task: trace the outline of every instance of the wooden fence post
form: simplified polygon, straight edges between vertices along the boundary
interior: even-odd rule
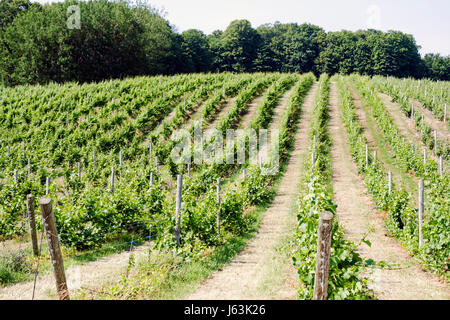
[[[30,237],[31,239],[33,252],[35,256],[39,256],[38,243],[37,236],[35,219],[34,204],[34,199],[32,194],[28,194],[27,197],[26,204],[27,210],[27,214],[29,219],[30,231]]]
[[[366,169],[368,168],[369,164],[369,157],[368,148],[368,144],[366,144],[365,151],[365,159],[366,163],[365,166],[366,164]]]
[[[112,169],[111,178],[111,191],[114,195],[114,187],[115,173],[115,169],[113,165]]]
[[[392,173],[393,172],[389,171],[388,176],[388,194],[390,195],[392,192]]]
[[[315,274],[314,287],[313,300],[326,300],[327,298],[328,279],[330,254],[332,233],[333,217],[333,213],[326,211],[320,213],[319,218],[318,234],[317,249],[316,261]]]
[[[49,191],[51,182],[51,178],[49,175],[46,180],[46,195],[48,195],[50,190]]]
[[[58,235],[55,223],[54,216],[52,208],[51,198],[43,197],[39,201],[42,217],[44,222],[44,226],[52,264],[55,279],[56,283],[56,287],[58,294],[60,300],[70,300],[66,280],[63,261],[62,255],[59,243]]]
[[[175,228],[175,232],[176,240],[177,244],[180,244],[180,235],[181,229],[180,231],[181,225],[180,227],[181,221],[181,214],[182,194],[182,181],[183,175],[177,175],[177,184],[176,205],[176,215],[177,223]]]
[[[423,225],[424,207],[424,180],[422,179],[420,179],[419,184],[419,248],[421,248],[422,247],[423,239],[422,229]]]
[[[154,176],[153,172],[150,172],[150,185],[153,186],[154,184]]]
[[[217,218],[217,226],[218,234],[220,234],[220,226],[221,218],[220,214],[221,196],[221,178],[217,178],[217,188],[216,192],[217,198],[218,207]]]

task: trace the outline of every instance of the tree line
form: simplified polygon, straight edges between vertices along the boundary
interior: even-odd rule
[[[427,54],[422,58],[418,52],[419,48],[413,36],[397,31],[383,32],[371,29],[367,30],[330,32],[311,24],[282,23],[267,24],[253,28],[248,20],[234,20],[224,31],[218,30],[206,35],[202,31],[193,29],[178,33],[159,12],[150,6],[134,5],[125,1],[109,2],[105,0],[82,1],[68,0],[64,2],[43,5],[25,0],[0,0],[0,84],[11,85],[72,81],[82,82],[139,75],[146,75],[225,71],[242,72],[273,71],[290,72],[339,73],[343,74],[356,73],[371,75],[388,75],[398,77],[430,78],[436,80],[450,80],[450,57],[437,54]],[[70,13],[67,8],[76,4],[80,9],[80,28],[68,28],[67,23]]]

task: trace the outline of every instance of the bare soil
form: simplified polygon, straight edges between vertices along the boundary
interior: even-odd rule
[[[295,299],[298,283],[295,277],[295,271],[290,260],[284,261],[277,273],[285,273],[282,283],[278,286],[272,286],[268,291],[264,285],[267,275],[272,273],[270,269],[274,258],[280,256],[275,253],[283,238],[283,231],[289,228],[288,224],[295,224],[295,216],[292,207],[298,196],[298,186],[300,179],[301,156],[307,148],[308,137],[313,107],[313,100],[317,87],[316,83],[306,98],[303,108],[299,128],[296,134],[294,146],[288,164],[286,171],[283,177],[278,191],[272,203],[263,216],[258,233],[249,243],[245,249],[234,258],[222,269],[203,282],[192,294],[188,295],[185,299],[217,299],[221,300],[234,299]]]
[[[80,265],[68,268],[66,271],[66,277],[70,296],[74,296],[82,289],[90,289],[97,288],[106,283],[112,283],[117,282],[127,269],[130,255],[130,251],[125,251],[120,253],[111,255],[97,260]],[[34,282],[30,281],[6,287],[7,288],[0,288],[0,300],[32,300]],[[58,299],[53,273],[38,276],[34,299],[37,300],[53,300]],[[136,260],[146,254],[151,245],[150,243],[147,243],[135,248],[132,252]]]
[[[418,145],[423,149],[428,149],[426,145],[422,141],[420,137],[420,133],[415,129],[415,121],[412,119],[407,117],[400,109],[397,103],[392,102],[392,98],[385,94],[379,93],[379,96],[384,104],[388,112],[395,124],[399,130],[400,134],[410,141]],[[431,158],[438,163],[439,159],[431,152],[427,152],[427,156]]]
[[[413,99],[409,99],[410,102],[413,103],[414,107],[415,108],[419,110],[424,116],[424,121],[430,125],[433,130],[436,129],[439,137],[442,137],[448,141],[449,139],[450,141],[450,134],[448,126],[448,124],[443,121],[438,120],[431,111],[423,107],[423,105],[419,102]]]
[[[365,135],[367,142],[369,146],[369,150],[377,149],[378,145],[374,137],[376,135],[382,135],[382,134],[376,125],[375,119],[373,119],[374,127],[373,130],[369,124],[370,115],[368,115],[364,109],[361,101],[356,91],[350,83],[349,87],[355,107],[356,114],[361,124],[365,131]],[[385,158],[385,156],[380,151],[377,157],[378,157],[381,162],[381,164],[386,170],[394,173],[398,171],[398,168],[391,164],[393,161],[392,155],[388,154],[389,159]],[[400,185],[410,192],[413,191],[408,184],[403,181],[397,174],[393,174],[393,178],[394,184]],[[390,149],[388,145],[383,146],[387,152],[390,152]],[[415,179],[412,175],[410,179]]]

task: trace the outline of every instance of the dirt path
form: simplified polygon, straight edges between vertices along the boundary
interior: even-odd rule
[[[348,86],[351,93],[352,97],[355,107],[355,111],[360,122],[362,126],[365,131],[365,136],[367,140],[369,146],[369,150],[380,149],[375,138],[375,134],[381,138],[382,134],[377,127],[375,119],[370,119],[370,116],[366,112],[358,95],[356,91],[349,82]],[[394,184],[403,186],[407,191],[412,191],[410,184],[404,182],[401,178],[400,170],[397,166],[393,165],[394,160],[392,156],[388,153],[390,149],[388,145],[383,145],[383,148],[386,148],[386,154],[382,152],[378,152],[377,156],[385,170],[393,172],[393,180]],[[373,125],[374,126],[369,125],[369,118]]]
[[[418,109],[424,116],[424,118],[425,122],[429,124],[433,130],[436,129],[439,136],[444,138],[445,139],[450,140],[450,133],[448,128],[448,124],[444,122],[437,119],[431,111],[423,107],[423,105],[419,102],[415,100],[410,98],[409,101],[414,104],[414,108]]]
[[[229,111],[233,105],[236,100],[236,97],[232,97],[234,98],[229,98],[222,107],[215,115],[213,121],[212,121],[207,125],[206,130],[209,129],[211,129],[216,127],[219,125],[220,121]]]
[[[279,128],[280,124],[281,118],[287,106],[289,99],[294,92],[295,83],[291,88],[284,93],[276,107],[273,109],[273,113],[272,117],[267,133],[267,144],[259,150],[257,156],[256,156],[258,160],[261,154],[264,158],[268,156],[270,150],[271,136],[273,131]]]
[[[68,285],[69,293],[71,297],[75,296],[80,289],[96,288],[108,282],[117,282],[121,275],[126,271],[130,255],[130,251],[125,251],[120,253],[111,255],[100,259],[77,266],[71,267],[66,270],[66,277]],[[0,289],[0,300],[30,300],[32,297],[34,282],[26,282]],[[53,272],[45,275],[39,276],[36,285],[35,300],[47,300],[58,299],[53,276]],[[149,242],[134,249],[133,254],[136,259],[144,255],[151,246]]]
[[[258,233],[249,243],[246,248],[222,269],[203,282],[187,299],[232,299],[236,300],[247,299],[295,299],[298,285],[295,279],[295,271],[289,258],[274,271],[282,275],[284,280],[273,286],[264,286],[267,281],[267,276],[273,274],[273,260],[277,255],[276,251],[283,237],[283,231],[289,229],[289,225],[296,224],[295,211],[291,209],[297,200],[300,177],[301,156],[306,149],[309,129],[313,107],[313,100],[317,87],[316,83],[306,97],[298,130],[295,137],[295,142],[286,171],[283,177],[277,194],[273,202],[264,214]]]
[[[265,99],[264,94],[262,93],[254,98],[249,104],[247,104],[248,108],[246,113],[242,116],[239,122],[239,128],[247,128],[250,124],[257,110],[258,105]],[[267,89],[268,88],[264,89],[267,90]]]
[[[358,242],[370,229],[374,230],[366,237],[372,244],[370,248],[365,244],[358,246],[358,251],[364,257],[399,265],[389,268],[377,269],[369,276],[375,281],[371,285],[378,299],[450,299],[450,289],[436,277],[424,271],[417,265],[411,262],[411,258],[395,239],[385,237],[386,231],[383,225],[384,218],[377,211],[369,197],[364,184],[357,173],[357,167],[352,160],[346,132],[338,111],[338,97],[336,85],[332,81],[330,95],[330,133],[333,143],[331,150],[333,175],[334,199],[337,205],[337,217],[348,239]]]
[[[394,123],[399,130],[400,134],[410,141],[420,146],[422,150],[424,149],[428,149],[427,147],[422,141],[420,137],[420,133],[416,130],[415,125],[415,121],[410,118],[406,117],[404,113],[400,109],[397,103],[392,102],[392,98],[385,94],[379,92],[379,97],[380,97]],[[427,151],[427,156],[432,158],[437,164],[439,160],[432,152]]]

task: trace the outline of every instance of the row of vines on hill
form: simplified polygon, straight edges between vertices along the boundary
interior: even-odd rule
[[[319,80],[319,89],[316,95],[311,130],[309,135],[311,144],[304,164],[305,172],[302,182],[299,203],[299,208],[297,214],[298,225],[295,237],[296,250],[293,257],[294,264],[298,269],[297,273],[302,283],[299,289],[299,295],[301,299],[312,299],[313,295],[317,247],[317,234],[319,215],[321,211],[328,211],[335,215],[337,206],[333,201],[333,193],[331,179],[331,159],[330,148],[331,142],[328,130],[330,77],[326,74],[322,74]],[[367,279],[362,277],[366,262],[355,250],[357,245],[344,239],[344,235],[338,224],[337,219],[334,219],[332,233],[327,299],[371,299],[373,296],[367,285]],[[311,162],[313,152],[315,156],[315,163]]]
[[[416,256],[424,266],[440,274],[448,274],[448,260],[450,256],[450,204],[448,194],[449,178],[447,174],[441,176],[437,171],[437,165],[430,159],[425,164],[420,154],[411,150],[411,145],[399,135],[398,131],[383,105],[370,86],[363,78],[344,78],[338,77],[341,113],[349,136],[349,141],[353,158],[357,164],[359,172],[363,175],[366,186],[372,198],[378,209],[386,211],[389,217],[387,224],[388,229],[406,245],[410,253]],[[374,160],[373,156],[369,154],[369,166],[366,168],[366,148],[367,140],[364,134],[363,128],[357,116],[354,103],[346,81],[351,81],[356,85],[364,103],[369,107],[376,120],[386,142],[391,146],[396,158],[402,164],[405,171],[413,170],[418,177],[423,178],[425,182],[426,214],[423,227],[424,243],[419,248],[418,230],[419,226],[417,208],[410,203],[416,203],[410,199],[412,195],[403,189],[399,189],[394,185],[390,194],[388,188],[388,174],[383,167],[382,163]]]

